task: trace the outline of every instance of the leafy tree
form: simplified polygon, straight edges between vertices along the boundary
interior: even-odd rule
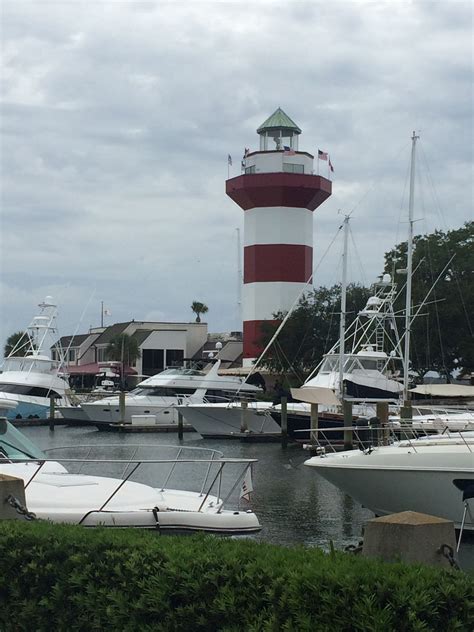
[[[474,312],[474,222],[467,222],[461,228],[445,232],[439,231],[426,235],[414,237],[412,289],[412,312],[415,314],[419,305],[426,299],[426,303],[421,309],[419,315],[413,320],[411,338],[411,366],[422,376],[427,370],[434,369],[448,376],[456,367],[466,374],[474,370],[474,335],[471,316]],[[393,274],[400,288],[406,284],[406,276],[397,271],[406,268],[407,242],[398,245],[385,255],[385,271]],[[395,305],[400,314],[404,313],[406,294],[404,286]],[[436,281],[434,288],[426,298]],[[403,334],[403,325],[399,329]]]
[[[196,315],[196,322],[200,323],[201,321],[200,315],[208,312],[208,308],[204,303],[197,301],[193,301],[192,306],[191,304],[191,309]]]
[[[319,363],[323,355],[338,341],[341,298],[341,285],[334,285],[330,287],[319,287],[304,295],[262,361],[263,366],[275,373],[289,373],[294,375],[297,383],[301,383],[305,378]],[[365,305],[370,294],[369,288],[356,284],[350,284],[347,289],[346,300],[346,326],[348,327]],[[262,324],[262,335],[260,343],[265,348],[280,324],[269,321]],[[281,312],[273,315],[280,323],[286,314]]]
[[[25,356],[31,348],[31,341],[27,332],[22,331],[18,331],[10,335],[7,340],[4,349],[4,356],[7,357],[12,354],[13,355],[21,357]]]
[[[111,339],[106,349],[106,356],[108,360],[117,361],[121,362],[125,366],[132,366],[141,355],[138,343],[136,338],[125,333],[123,333],[115,336]]]

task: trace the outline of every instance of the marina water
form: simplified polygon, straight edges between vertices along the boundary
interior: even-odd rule
[[[253,469],[253,482],[254,490],[250,502],[241,499],[239,507],[243,510],[251,508],[257,515],[262,526],[261,533],[247,537],[258,540],[286,546],[298,545],[313,546],[328,549],[330,541],[339,549],[358,544],[362,537],[362,529],[366,521],[374,517],[373,513],[363,507],[303,464],[309,455],[300,445],[291,444],[284,450],[279,443],[244,443],[238,440],[204,440],[198,433],[186,432],[181,442],[175,433],[105,433],[88,426],[57,426],[53,432],[46,426],[21,428],[22,432],[43,449],[63,446],[113,444],[134,445],[145,444],[193,446],[218,450],[228,457],[259,459]],[[474,536],[465,533],[459,554],[462,569],[474,569]]]

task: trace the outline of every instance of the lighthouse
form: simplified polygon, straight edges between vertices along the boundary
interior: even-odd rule
[[[259,151],[246,150],[242,163],[242,175],[226,180],[226,194],[244,210],[244,265],[242,303],[243,329],[243,366],[250,366],[262,351],[261,336],[261,326],[264,321],[276,322],[274,318],[275,313],[288,311],[311,279],[313,264],[313,211],[331,195],[332,184],[329,179],[314,173],[314,155],[299,149],[299,137],[302,131],[282,109],[278,108],[257,130],[259,137]]]

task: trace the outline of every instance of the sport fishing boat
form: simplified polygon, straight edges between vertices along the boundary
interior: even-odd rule
[[[28,517],[91,527],[110,527],[154,529],[160,532],[185,532],[200,531],[231,534],[244,534],[259,531],[262,527],[253,511],[223,508],[236,496],[241,497],[252,488],[250,481],[253,459],[224,459],[222,453],[212,450],[174,446],[110,446],[76,446],[42,451],[3,417],[0,421],[0,473],[24,480],[26,508],[17,497],[8,501]],[[0,400],[0,409],[13,405],[8,400],[3,407]]]
[[[239,377],[218,375],[220,361],[217,361],[207,373],[196,369],[179,367],[167,369],[139,383],[135,389],[125,394],[125,410],[121,412],[119,395],[81,404],[81,407],[91,422],[96,424],[99,428],[105,424],[122,422],[132,423],[133,417],[146,416],[158,425],[178,425],[178,411],[176,407],[183,404],[203,403],[204,399],[208,402],[227,402],[236,399],[252,400],[262,391],[258,386],[246,383]]]
[[[474,489],[474,432],[457,433],[446,431],[442,434],[398,441],[390,445],[374,447],[369,445],[365,449],[329,453],[325,447],[319,448],[320,454],[305,461],[305,465],[314,468],[316,472],[379,516],[409,510],[445,518],[454,522],[456,528],[463,527],[467,530],[474,530],[473,507],[464,503],[473,503]]]
[[[40,310],[3,363],[0,375],[0,398],[11,400],[16,406],[7,412],[8,418],[12,420],[39,419],[46,419],[50,413],[51,397],[56,405],[70,405],[70,389],[66,374],[62,371],[65,364],[60,360],[54,360],[49,356],[50,346],[56,339],[56,326],[57,306],[49,295],[39,306]]]

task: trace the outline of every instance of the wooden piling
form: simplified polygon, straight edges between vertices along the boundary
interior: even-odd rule
[[[346,428],[344,431],[344,450],[353,450],[353,432],[351,428],[353,423],[352,405],[352,401],[343,400],[343,411],[344,427]]]
[[[179,440],[182,440],[183,438],[183,416],[181,412],[179,410],[178,412],[178,436]]]
[[[380,425],[382,429],[381,436],[381,442],[384,446],[388,445],[389,441],[388,418],[389,413],[389,409],[388,402],[377,402],[376,407],[376,415],[380,422]]]
[[[319,424],[318,415],[318,403],[311,403],[310,414],[310,439],[311,445],[316,445],[318,438],[318,432],[317,432]]]
[[[242,400],[241,405],[241,427],[240,429],[241,433],[246,433],[248,430],[248,423],[247,416],[248,402]]]
[[[287,417],[287,397],[283,396],[281,399],[281,442],[282,448],[287,448],[288,440]]]
[[[54,424],[55,418],[55,400],[53,395],[50,395],[49,419],[49,429],[50,431],[54,431],[55,423]]]
[[[119,407],[120,415],[119,413],[120,419],[120,423],[125,423],[125,391],[121,390],[119,394]]]

